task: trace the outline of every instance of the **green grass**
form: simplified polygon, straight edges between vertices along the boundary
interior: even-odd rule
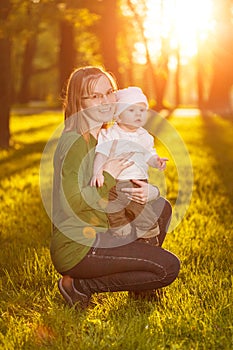
[[[181,117],[171,118],[170,122],[178,131],[185,143],[192,160],[194,181],[191,203],[181,223],[167,235],[164,247],[178,255],[182,263],[179,278],[170,286],[166,288],[167,294],[157,303],[129,299],[127,292],[115,293],[105,293],[93,296],[92,302],[88,309],[77,311],[68,307],[59,294],[56,286],[58,275],[52,265],[49,253],[50,223],[41,201],[39,187],[39,165],[42,152],[46,142],[55,128],[63,120],[60,113],[46,112],[38,115],[12,116],[12,129],[14,145],[11,151],[0,151],[1,182],[0,191],[0,240],[1,244],[0,257],[1,272],[0,291],[0,348],[10,350],[25,349],[98,350],[102,349],[141,350],[165,349],[178,350],[222,349],[229,350],[233,348],[232,322],[232,236],[233,222],[232,218],[233,190],[232,180],[233,166],[233,135],[232,120],[224,120],[217,116],[211,118],[193,117]],[[176,185],[178,177],[175,160],[170,157],[167,173],[167,196],[175,206],[178,190]],[[162,148],[162,144],[157,146],[160,152],[173,152]]]

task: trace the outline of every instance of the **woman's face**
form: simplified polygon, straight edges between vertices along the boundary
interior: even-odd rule
[[[113,117],[115,110],[115,105],[116,99],[115,95],[114,90],[108,78],[102,75],[97,81],[93,88],[93,92],[89,95],[82,96],[82,109],[86,111],[91,119],[99,122],[104,123],[108,122],[113,119]]]

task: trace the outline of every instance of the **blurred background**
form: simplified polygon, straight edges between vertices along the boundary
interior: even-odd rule
[[[56,0],[1,0],[0,9],[0,147],[9,148],[10,132],[10,114],[13,107],[25,106],[53,108],[61,108],[62,93],[68,77],[75,67],[90,65],[102,65],[116,77],[119,87],[139,85],[149,98],[151,108],[157,111],[166,110],[170,111],[178,107],[196,107],[202,110],[228,116],[232,116],[233,52],[233,0]]]

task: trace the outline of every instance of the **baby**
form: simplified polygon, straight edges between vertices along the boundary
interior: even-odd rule
[[[157,237],[160,233],[156,215],[155,214],[152,206],[153,200],[145,204],[140,204],[134,201],[130,201],[129,197],[120,189],[128,187],[137,187],[137,185],[130,180],[135,179],[148,182],[148,165],[163,171],[166,167],[167,158],[159,158],[154,147],[154,139],[143,127],[147,120],[148,100],[139,87],[129,87],[116,92],[116,96],[117,102],[115,116],[116,121],[113,126],[107,129],[102,129],[98,137],[98,141],[94,163],[93,176],[91,180],[91,186],[102,187],[104,179],[102,172],[102,166],[106,161],[111,149],[113,142],[117,142],[115,152],[116,157],[125,152],[134,152],[129,161],[133,161],[133,164],[121,172],[117,179],[117,183],[111,190],[109,194],[109,203],[107,207],[107,213],[111,232],[117,236],[126,236],[130,234],[134,228],[137,238],[150,243],[153,241],[153,244],[158,245],[158,241]]]

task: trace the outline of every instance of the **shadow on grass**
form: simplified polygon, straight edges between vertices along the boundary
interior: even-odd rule
[[[24,134],[30,134],[39,132],[43,130],[43,128],[46,128],[46,130],[52,127],[54,127],[54,129],[55,131],[58,126],[56,122],[55,124],[54,120],[53,122],[47,123],[44,125],[37,126],[31,127],[27,129],[21,129],[17,131],[14,131],[13,137],[18,136]]]
[[[25,144],[20,144],[20,149],[10,149],[8,156],[0,160],[0,169],[1,167],[0,175],[0,179],[2,180],[13,175],[18,174],[27,169],[32,168],[37,165],[39,166],[41,155],[45,146],[46,142],[39,141]],[[35,154],[38,154],[38,157],[35,158]]]
[[[228,118],[221,119],[217,119],[217,117],[205,116],[204,114],[203,119],[203,123],[204,139],[206,144],[212,149],[213,157],[215,157],[217,166],[215,167],[215,171],[225,189],[230,200],[233,205],[233,184],[231,179],[233,171],[233,151],[232,153],[233,143],[232,120]],[[231,135],[227,132],[231,131]]]
[[[53,112],[57,113],[61,111],[61,107],[51,107],[45,106],[47,107],[27,106],[20,106],[19,107],[11,108],[13,109],[11,111],[12,115],[25,116],[40,115],[49,112],[49,113]]]

